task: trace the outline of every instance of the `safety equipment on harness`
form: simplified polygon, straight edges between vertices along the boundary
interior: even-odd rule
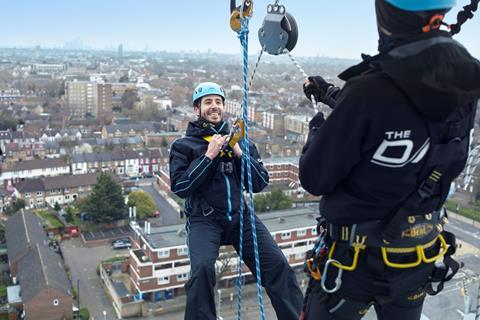
[[[192,96],[192,102],[194,102],[203,97],[209,95],[217,95],[221,96],[224,101],[225,99],[225,93],[222,87],[217,84],[213,82],[203,82],[205,83],[200,83],[195,89]]]
[[[233,31],[238,32],[240,31],[241,27],[241,17],[251,17],[253,14],[253,1],[243,1],[243,8],[242,10],[242,5],[238,6],[236,6],[236,2],[235,0],[231,0],[230,3],[230,10],[231,14],[230,19],[230,26]],[[244,10],[241,12],[239,11]]]
[[[420,1],[404,0],[384,0],[388,3],[400,9],[408,11],[425,11],[441,9],[445,9],[454,7],[456,3],[456,0],[424,0]]]
[[[245,134],[245,125],[243,120],[238,119],[234,123],[227,138],[222,146],[219,156],[222,157],[226,155],[230,157],[230,158],[234,156],[231,150],[227,151],[227,147],[233,148],[238,142],[239,141],[243,139]],[[212,136],[204,136],[203,139],[208,142],[212,141]]]
[[[309,83],[303,85],[303,90],[306,97],[310,100],[314,95],[315,101],[325,103],[333,109],[336,103],[336,96],[341,89],[328,82],[321,76],[309,76],[308,79]]]
[[[292,15],[288,13],[283,5],[274,4],[274,5],[267,5],[267,14],[264,19],[262,27],[258,30],[258,37],[262,47],[270,54],[275,55],[279,55],[283,53],[286,48],[289,51],[293,50],[298,40],[298,29],[297,24]]]

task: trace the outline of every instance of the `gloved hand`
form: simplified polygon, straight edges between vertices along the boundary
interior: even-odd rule
[[[335,105],[335,98],[336,94],[340,90],[332,84],[327,82],[323,77],[319,76],[310,76],[307,81],[303,84],[303,90],[307,98],[310,100],[312,95],[314,96],[316,102],[320,102],[324,103],[328,105],[333,109]]]
[[[309,129],[312,130],[312,128],[316,127],[317,128],[321,126],[325,120],[324,115],[322,112],[319,112],[310,120],[309,125]]]

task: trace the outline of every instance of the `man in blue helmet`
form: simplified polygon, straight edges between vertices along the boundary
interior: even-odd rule
[[[455,250],[455,236],[442,228],[448,220],[442,206],[448,194],[450,184],[463,169],[467,158],[471,133],[480,92],[480,63],[460,44],[452,39],[450,32],[442,30],[444,14],[456,3],[452,0],[375,0],[379,38],[379,55],[363,57],[363,62],[344,71],[339,77],[346,82],[342,89],[337,88],[320,77],[310,77],[304,85],[305,94],[334,108],[327,120],[319,112],[310,123],[310,132],[300,160],[299,176],[303,187],[313,195],[321,195],[320,210],[319,240],[306,263],[310,279],[303,310],[305,319],[361,319],[373,305],[379,319],[402,320],[420,319],[426,294],[437,294],[458,269],[460,265],[451,257]]]
[[[242,148],[238,145],[246,142],[242,140],[232,146],[229,142],[229,128],[223,117],[225,92],[217,83],[207,82],[198,85],[193,94],[193,106],[199,120],[189,123],[185,137],[177,140],[172,144],[170,155],[170,168],[171,190],[180,197],[186,199],[185,210],[187,217],[187,240],[191,269],[190,279],[186,285],[187,299],[185,318],[189,320],[198,319],[212,320],[216,319],[214,299],[215,273],[215,262],[219,255],[220,245],[232,245],[239,253],[239,237],[240,183]],[[270,233],[260,220],[255,218],[260,264],[261,280],[270,298],[278,319],[293,320],[298,318],[302,304],[302,294],[298,286],[294,273],[282,252],[276,244]],[[268,185],[269,177],[254,144],[249,142],[252,170],[253,192],[259,192]],[[243,236],[243,261],[255,275],[255,264],[251,223],[249,214],[245,213]]]

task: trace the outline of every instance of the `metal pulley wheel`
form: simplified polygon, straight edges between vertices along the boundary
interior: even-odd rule
[[[258,34],[259,40],[263,48],[270,54],[275,55],[279,55],[283,53],[285,49],[292,51],[296,44],[298,39],[298,29],[297,24],[292,15],[288,13],[283,5],[268,5],[267,10],[267,15],[264,19],[262,27],[259,29]]]

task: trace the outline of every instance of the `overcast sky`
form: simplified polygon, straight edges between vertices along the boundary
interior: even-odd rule
[[[16,0],[2,2],[2,19],[0,19],[0,47],[19,47],[39,45],[43,47],[63,47],[67,43],[82,43],[88,47],[100,49],[116,48],[121,42],[126,50],[206,51],[210,50],[223,53],[240,53],[240,46],[236,35],[229,27],[229,1],[213,0],[180,0],[174,1],[156,0]],[[299,41],[293,53],[299,56],[322,56],[350,58],[358,59],[361,52],[375,54],[377,46],[377,36],[374,11],[374,0],[283,0],[280,1],[295,18],[299,29]],[[455,38],[462,42],[475,57],[480,58],[480,16],[465,23],[462,33]],[[254,17],[250,24],[251,31],[250,46],[252,54],[259,50],[260,46],[256,35],[266,14],[266,6],[275,1],[255,0]],[[447,22],[456,23],[456,12],[470,0],[458,0],[458,5],[447,17]]]

